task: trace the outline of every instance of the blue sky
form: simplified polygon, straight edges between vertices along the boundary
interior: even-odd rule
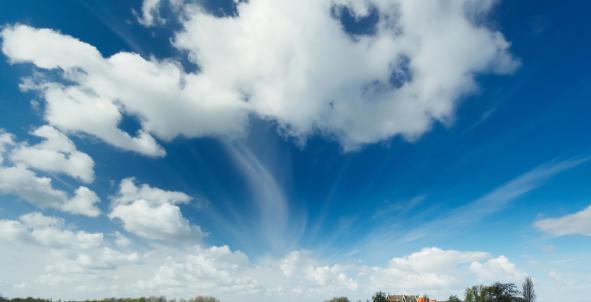
[[[588,297],[591,240],[589,101],[591,93],[589,28],[584,17],[585,4],[572,2],[459,0],[447,2],[334,0],[275,3],[266,1],[143,1],[71,1],[64,3],[26,1],[0,2],[2,37],[0,68],[0,237],[1,251],[0,293],[9,296],[43,296],[75,298],[163,294],[176,298],[202,294],[260,300],[318,301],[339,294],[362,299],[376,290],[428,294],[440,298],[462,293],[465,286],[496,281],[520,282],[527,274],[535,278],[540,302],[563,296]]]

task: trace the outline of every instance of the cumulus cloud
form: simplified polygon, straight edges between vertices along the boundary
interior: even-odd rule
[[[2,130],[0,134],[0,181],[0,194],[14,195],[40,208],[51,208],[61,210],[66,212],[94,217],[98,216],[100,212],[96,205],[100,200],[96,194],[86,187],[81,186],[71,195],[65,191],[54,188],[51,177],[39,176],[34,170],[45,172],[51,172],[69,175],[83,181],[92,181],[94,177],[94,162],[88,155],[77,150],[72,141],[54,128],[48,126],[44,126],[33,131],[33,135],[38,136],[44,139],[41,143],[31,145],[24,142],[16,142],[14,136]]]
[[[220,297],[241,297],[247,300],[275,301],[279,299],[289,301],[306,301],[321,300],[332,295],[347,295],[353,298],[361,298],[369,296],[377,290],[386,290],[394,292],[414,292],[427,290],[433,295],[447,295],[451,292],[459,292],[475,280],[485,280],[472,269],[473,266],[486,266],[488,276],[495,276],[502,281],[515,281],[513,274],[508,280],[506,270],[499,270],[496,264],[501,258],[504,266],[510,267],[521,276],[523,276],[506,257],[493,258],[489,253],[427,248],[403,257],[393,258],[386,266],[369,266],[353,262],[329,263],[318,258],[310,251],[295,250],[281,257],[254,262],[239,251],[231,251],[227,246],[206,248],[198,247],[185,256],[159,267],[158,272],[153,278],[140,280],[140,284],[147,290],[167,291],[173,295],[184,291],[201,292],[217,291]],[[189,288],[183,288],[183,284],[187,284]]]
[[[1,166],[4,162],[5,158],[5,154],[8,148],[14,145],[14,139],[12,134],[8,133],[2,129],[0,129],[0,164]]]
[[[189,52],[190,57],[214,83],[224,83],[227,89],[241,92],[260,116],[277,120],[290,135],[301,137],[317,132],[336,137],[346,148],[374,142],[399,134],[411,139],[416,138],[429,129],[433,121],[448,121],[459,98],[475,89],[474,74],[481,72],[510,72],[517,65],[507,52],[509,45],[501,34],[476,24],[472,19],[473,9],[467,9],[468,2],[484,11],[490,9],[487,1],[457,1],[453,2],[413,1],[281,1],[259,0],[238,3],[238,18],[217,18],[196,7],[191,7],[183,30],[175,36],[175,45]],[[380,18],[372,35],[353,35],[345,31],[343,25],[330,12],[339,4],[359,18],[364,18],[373,7]]]
[[[321,288],[337,292],[337,288],[351,291],[358,289],[358,283],[347,274],[352,273],[352,268],[347,265],[321,263],[319,260],[315,259],[313,254],[309,251],[294,251],[289,253],[281,259],[275,264],[285,278],[294,282],[294,286],[296,291],[303,288],[316,289]]]
[[[475,76],[481,73],[509,73],[519,65],[509,53],[509,44],[500,32],[487,28],[481,20],[492,9],[491,1],[407,1],[359,0],[285,1],[255,0],[237,3],[237,17],[215,17],[196,4],[174,4],[182,10],[182,28],[174,37],[174,46],[187,52],[192,62],[199,66],[199,73],[187,73],[175,62],[141,58],[138,54],[119,52],[105,59],[94,46],[49,29],[38,29],[23,25],[8,26],[2,32],[4,54],[14,63],[30,63],[44,70],[60,69],[64,81],[41,79],[22,86],[40,92],[46,102],[45,120],[62,130],[89,134],[117,147],[153,156],[163,156],[164,151],[155,138],[169,140],[179,136],[188,137],[217,136],[233,137],[245,134],[249,116],[276,121],[282,133],[303,140],[310,135],[321,134],[335,139],[348,149],[401,135],[410,140],[416,139],[431,128],[434,122],[449,122],[460,99],[476,90]],[[375,12],[379,19],[370,34],[349,33],[338,18],[345,10],[360,20]],[[144,1],[142,20],[147,24],[155,23],[160,1]],[[137,133],[129,134],[118,127],[124,116],[134,116],[140,120],[141,128]]]
[[[67,192],[54,188],[50,178],[41,176],[23,166],[20,165],[11,167],[4,167],[0,166],[0,193],[16,196],[40,208],[51,208],[60,210],[74,214],[79,214],[94,217],[98,216],[101,211],[95,206],[100,200],[94,192],[83,186],[79,187],[75,192],[73,196],[69,196]]]
[[[189,202],[192,198],[183,192],[172,191],[168,191],[152,187],[146,184],[136,185],[135,181],[132,177],[121,180],[118,193],[112,198],[112,202],[116,205],[123,204],[130,204],[140,199],[144,200],[153,205],[158,205],[166,203],[171,204],[185,203]]]
[[[526,276],[523,272],[517,270],[516,266],[505,256],[500,256],[500,257],[491,259],[485,262],[486,263],[473,262],[470,267],[470,270],[476,274],[480,280],[491,282],[505,281],[514,282],[518,281],[522,279]]]
[[[555,236],[578,235],[591,236],[591,206],[588,207],[576,213],[556,218],[541,219],[535,222],[535,226],[539,229],[547,233]]]
[[[179,207],[166,203],[154,206],[143,200],[139,200],[127,205],[119,205],[114,208],[108,216],[113,219],[118,218],[123,222],[123,227],[128,231],[144,238],[165,240],[180,236],[187,236],[191,234],[192,228],[187,220],[181,214]]]
[[[110,219],[118,219],[123,223],[123,227],[129,232],[144,238],[163,240],[168,240],[182,238],[187,238],[200,239],[203,235],[199,227],[191,224],[188,220],[184,218],[178,205],[179,204],[190,202],[191,197],[181,192],[171,191],[167,191],[144,184],[137,186],[132,178],[128,178],[121,181],[118,194],[112,198],[112,209],[109,215]]]
[[[74,196],[65,201],[62,206],[62,210],[71,213],[79,214],[93,217],[97,217],[100,213],[100,210],[96,206],[100,201],[99,197],[91,190],[86,187],[79,187],[75,192]]]
[[[103,233],[90,233],[83,231],[74,231],[67,229],[63,220],[55,217],[46,216],[37,212],[22,215],[18,220],[0,220],[0,238],[10,240],[22,241],[53,248],[70,248],[83,250],[96,248],[102,244],[103,240]]]
[[[165,152],[150,133],[168,140],[180,135],[190,137],[241,134],[244,130],[246,118],[245,105],[235,97],[234,93],[217,89],[217,84],[199,75],[183,73],[177,63],[166,61],[145,60],[137,54],[122,52],[104,59],[95,47],[73,38],[48,29],[36,29],[23,24],[3,29],[3,52],[14,62],[29,62],[42,69],[61,69],[65,80],[77,84],[69,85],[43,80],[31,80],[23,84],[23,89],[33,89],[40,92],[46,101],[45,118],[49,123],[65,131],[84,133],[101,139],[117,147],[152,156],[163,156]],[[133,136],[117,127],[125,115],[136,116],[143,127]],[[38,51],[19,52],[21,48],[32,48]],[[55,46],[45,48],[45,43]],[[65,58],[64,53],[73,54]]]
[[[397,284],[400,290],[410,292],[427,289],[433,292],[437,292],[446,289],[450,291],[461,288],[468,280],[478,279],[482,281],[517,281],[523,276],[506,257],[492,258],[490,254],[483,252],[460,251],[454,250],[444,250],[433,246],[411,254],[405,257],[393,258],[387,267],[374,267],[369,269],[372,274],[371,282],[382,288],[386,287],[390,284]]]
[[[34,169],[47,172],[51,172],[62,173],[78,179],[84,182],[89,183],[94,180],[94,162],[91,157],[84,153],[77,150],[75,145],[68,137],[52,127],[48,126],[43,126],[34,130],[32,134],[45,140],[36,145],[21,144],[11,152],[11,160],[16,163],[21,163]]]
[[[246,292],[259,289],[258,283],[253,276],[246,276],[245,272],[251,268],[252,264],[246,255],[238,251],[231,251],[228,246],[212,247],[206,248],[198,246],[189,248],[185,254],[159,265],[156,270],[154,276],[140,279],[135,285],[147,291],[158,291],[162,290],[173,294],[178,294],[182,291],[204,292],[215,291],[222,289],[225,291],[235,291]]]
[[[133,11],[137,16],[137,21],[142,25],[146,27],[150,27],[165,24],[167,20],[161,16],[160,11],[163,6],[173,10],[173,11],[178,12],[186,1],[184,0],[144,0],[142,3],[140,12]]]
[[[76,282],[80,281],[85,282],[107,275],[112,277],[111,282],[116,282],[116,278],[109,272],[116,271],[119,266],[133,264],[139,261],[140,253],[136,251],[125,251],[112,248],[113,243],[108,241],[103,233],[79,230],[74,226],[67,224],[63,219],[35,212],[23,215],[14,220],[0,220],[0,244],[6,248],[0,249],[0,264],[3,268],[0,272],[0,279],[9,281],[18,280],[26,281],[29,286],[27,290],[38,290],[37,294],[41,295],[61,283]],[[0,287],[5,293],[5,289],[0,283]],[[69,295],[63,291],[60,295]]]
[[[156,23],[162,23],[163,21],[159,14],[159,8],[161,4],[161,0],[143,0],[141,8],[141,14],[138,18],[138,20],[142,25],[147,26],[152,26]]]

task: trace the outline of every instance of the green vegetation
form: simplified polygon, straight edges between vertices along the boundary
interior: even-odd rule
[[[371,302],[388,302],[387,297],[387,295],[383,292],[377,292],[372,298]]]
[[[331,299],[324,302],[350,302],[350,300],[346,297],[335,297]]]
[[[478,285],[470,287],[465,290],[465,296],[463,301],[455,295],[449,297],[447,302],[535,302],[536,296],[534,289],[533,280],[528,276],[523,283],[520,291],[516,285],[511,283],[495,283],[491,285]],[[111,298],[99,300],[87,300],[83,302],[221,302],[214,297],[198,296],[190,299],[168,300],[164,297],[117,298]],[[10,299],[0,296],[0,302],[68,302],[68,301],[34,298],[30,297],[26,298],[14,298]],[[388,302],[387,294],[381,291],[375,293],[368,302]],[[324,302],[351,302],[347,297],[335,297]]]
[[[82,302],[220,302],[217,298],[213,297],[203,296],[199,296],[189,299],[175,299],[169,300],[162,296],[163,297],[150,297],[128,298],[109,298],[97,300],[86,300]],[[47,299],[35,298],[30,297],[24,298],[14,298],[10,299],[0,296],[0,302],[58,302],[75,302],[73,301],[67,301]]]
[[[448,298],[447,302],[462,302],[456,295],[452,295]]]
[[[531,277],[527,277],[523,283],[522,287],[523,301],[524,302],[534,302],[536,297],[536,296],[533,285],[533,281]]]

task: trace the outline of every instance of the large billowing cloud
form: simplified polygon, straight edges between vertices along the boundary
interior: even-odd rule
[[[186,239],[191,238],[199,240],[203,234],[198,226],[191,225],[189,221],[184,218],[178,205],[179,204],[190,202],[191,197],[181,192],[167,191],[151,187],[145,184],[138,187],[131,178],[121,180],[119,192],[112,200],[112,209],[109,217],[113,219],[119,219],[123,223],[123,227],[131,233],[147,239],[170,240],[182,238]]]
[[[563,216],[562,217],[554,218],[541,219],[535,222],[535,226],[539,229],[549,234],[557,236],[574,235],[578,235],[591,236],[591,206],[590,206],[576,213]]]
[[[214,17],[195,4],[185,4],[179,11],[182,27],[173,39],[174,46],[187,52],[192,62],[199,66],[199,73],[186,73],[177,62],[143,58],[136,54],[121,52],[106,58],[93,46],[49,29],[38,29],[23,25],[8,26],[2,32],[2,50],[12,63],[30,63],[43,70],[60,69],[65,82],[39,77],[24,82],[23,88],[39,91],[45,100],[45,120],[64,131],[93,135],[115,146],[148,155],[160,156],[165,153],[154,137],[167,140],[180,136],[188,137],[219,136],[234,137],[245,133],[250,115],[278,122],[282,133],[302,140],[311,135],[322,134],[337,140],[347,149],[401,135],[408,139],[415,139],[431,128],[433,123],[450,121],[461,98],[477,89],[476,75],[482,73],[509,73],[518,65],[508,52],[509,44],[500,32],[488,28],[482,22],[493,3],[489,0],[438,1],[324,0],[288,1],[255,0],[237,3],[237,17]],[[357,20],[377,16],[377,22],[364,33],[349,32],[339,19],[345,13]],[[127,115],[138,117],[142,128],[136,133],[129,134],[118,127]],[[153,24],[157,18],[158,1],[145,1],[144,23]],[[177,8],[183,1],[174,1]]]
[[[23,142],[17,142],[12,135],[0,129],[0,194],[14,195],[41,208],[52,208],[71,213],[95,217],[99,215],[100,211],[96,205],[100,200],[94,192],[85,186],[78,187],[72,194],[54,187],[50,177],[38,175],[35,171],[50,173],[66,174],[82,181],[91,182],[94,178],[94,161],[85,153],[78,150],[71,140],[54,128],[47,126],[43,126],[33,131],[33,135],[43,138],[43,142],[33,145]]]

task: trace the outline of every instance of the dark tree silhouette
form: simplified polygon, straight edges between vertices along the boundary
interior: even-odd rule
[[[489,302],[488,295],[488,291],[487,287],[480,285],[478,286],[473,286],[466,289],[465,294],[465,302]]]
[[[527,277],[523,283],[522,285],[522,289],[523,301],[526,302],[534,302],[536,298],[536,295],[534,289],[533,281],[531,277]]]
[[[448,298],[447,302],[462,302],[456,295],[452,295]]]
[[[350,302],[350,300],[346,297],[335,297],[331,299],[326,301],[327,302]]]
[[[372,302],[387,302],[387,298],[385,293],[383,292],[377,292],[372,298]]]
[[[221,302],[216,298],[208,296],[197,296],[197,297],[190,299],[189,302]]]
[[[491,302],[520,302],[520,294],[518,290],[516,285],[511,283],[498,283],[498,282],[488,287],[487,288],[487,293],[490,298]]]

